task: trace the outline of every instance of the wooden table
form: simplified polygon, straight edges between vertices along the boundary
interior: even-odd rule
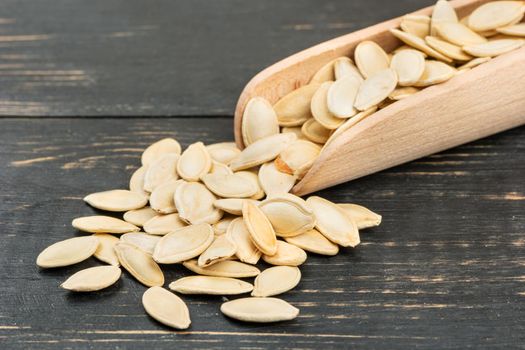
[[[66,277],[81,269],[99,264],[94,259],[63,269],[40,271],[35,265],[36,255],[49,244],[78,234],[70,225],[72,218],[96,212],[80,200],[87,192],[126,187],[129,176],[138,165],[142,148],[160,138],[174,136],[185,146],[200,139],[208,143],[232,139],[232,111],[241,88],[252,75],[270,63],[313,44],[428,5],[433,1],[400,0],[396,1],[232,0],[209,1],[137,0],[4,0],[0,5],[0,127],[1,190],[0,195],[0,349],[58,348],[179,349],[214,348],[226,349],[327,348],[354,347],[376,349],[523,348],[525,343],[525,127],[512,130],[321,192],[332,201],[361,203],[384,215],[381,227],[362,232],[362,244],[356,249],[345,249],[334,258],[311,256],[302,268],[303,276],[300,286],[282,297],[302,310],[298,320],[274,325],[248,325],[225,318],[219,311],[221,297],[185,297],[191,311],[192,325],[187,332],[174,332],[145,316],[140,300],[145,288],[126,274],[116,286],[95,294],[70,294],[57,287]],[[165,267],[167,282],[189,273],[179,266]]]

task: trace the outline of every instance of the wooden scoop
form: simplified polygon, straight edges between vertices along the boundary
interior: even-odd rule
[[[325,148],[306,175],[292,190],[294,194],[303,195],[354,179],[518,126],[525,124],[525,47],[500,56],[471,70],[456,76],[444,83],[426,88],[414,95],[396,102],[364,119],[343,133]],[[337,57],[344,56],[352,57],[356,45],[365,40],[375,41],[388,52],[403,44],[388,31],[399,26],[401,18],[397,18],[320,44],[293,55],[267,68],[258,74],[247,84],[238,101],[235,113],[235,140],[242,149],[241,125],[244,108],[249,99],[256,96],[264,97],[273,104],[286,94],[309,82],[314,73],[325,64]],[[488,0],[455,0],[450,2],[460,17],[467,15]],[[431,15],[432,6],[413,13]]]

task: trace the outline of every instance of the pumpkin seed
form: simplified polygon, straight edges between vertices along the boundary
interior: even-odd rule
[[[206,148],[202,142],[196,142],[198,143],[191,144],[181,155],[177,165],[177,172],[185,181],[197,181],[210,171],[212,165],[211,158]]]
[[[363,81],[363,77],[361,75],[358,68],[356,67],[351,59],[347,57],[341,57],[334,60],[334,72],[336,81],[344,77],[348,76],[352,76],[361,82]]]
[[[149,220],[157,215],[157,212],[150,207],[143,207],[145,208],[128,211],[124,213],[123,217],[125,221],[134,225],[142,227]]]
[[[103,210],[110,211],[119,212],[142,208],[148,203],[147,198],[138,193],[127,190],[111,190],[108,191],[93,193],[83,198],[83,200],[93,207]]]
[[[238,157],[233,160],[230,166],[233,171],[248,169],[260,165],[276,158],[289,144],[297,139],[296,135],[292,133],[280,133],[282,134],[273,135],[257,141],[245,148]]]
[[[116,237],[112,235],[104,233],[96,233],[92,235],[97,237],[99,241],[98,247],[94,254],[95,258],[101,261],[115,266],[119,266],[119,262],[118,258],[115,253],[114,247],[120,240]]]
[[[255,245],[263,254],[272,255],[277,252],[277,242],[275,232],[269,220],[258,206],[249,201],[244,201],[242,213],[244,222],[252,240]]]
[[[75,264],[85,260],[92,256],[98,248],[99,242],[98,238],[94,236],[84,236],[82,237],[76,237],[57,242],[44,249],[38,256],[36,262],[37,265],[42,268],[49,268],[66,266]]]
[[[389,99],[397,101],[408,97],[411,96],[420,91],[418,88],[412,87],[400,87],[402,88],[397,88],[389,95]]]
[[[266,195],[259,182],[258,173],[258,169],[252,169],[249,171],[241,171],[234,173],[237,175],[242,177],[246,180],[250,181],[254,187],[255,186],[257,188],[257,192],[253,195],[249,197],[249,199],[256,200],[258,200],[262,198]]]
[[[492,57],[496,56],[518,49],[524,45],[525,40],[517,39],[501,39],[497,40],[493,40],[486,43],[471,45],[464,46],[463,50],[472,55],[476,57]]]
[[[418,82],[414,85],[419,87],[423,87],[432,85],[444,82],[448,80],[454,76],[456,71],[454,68],[442,62],[436,61],[425,61],[425,69],[423,74]]]
[[[228,165],[214,161],[212,161],[212,167],[210,170],[209,174],[226,174],[230,175],[234,173],[233,172],[228,166]]]
[[[401,29],[404,31],[417,36],[421,38],[424,38],[430,34],[430,17],[423,15],[406,15],[402,17],[400,25]]]
[[[230,224],[234,219],[236,217],[228,217],[222,219],[218,222],[212,225],[212,226],[215,236],[223,235],[226,234],[228,228]]]
[[[316,143],[323,144],[327,141],[331,134],[332,130],[326,128],[319,123],[313,118],[304,123],[301,129],[302,134],[309,140]]]
[[[152,218],[146,222],[143,226],[144,231],[149,234],[154,235],[165,235],[168,233],[180,228],[186,227],[187,225],[184,221],[180,219],[179,214],[175,214],[162,215],[158,215]]]
[[[297,126],[295,127],[284,127],[281,129],[281,133],[292,133],[296,135],[297,139],[306,139],[301,130],[302,128],[302,126]],[[314,119],[312,118],[310,118],[305,124],[309,121]]]
[[[496,29],[508,25],[517,18],[521,19],[523,17],[524,7],[524,1],[492,1],[477,7],[470,15],[468,21],[468,26],[473,30],[477,32],[481,32]]]
[[[372,41],[363,41],[357,45],[355,51],[354,56],[357,66],[363,77],[369,78],[375,75],[379,72],[384,70],[388,68],[390,64],[389,58],[385,51],[376,43]]]
[[[327,81],[334,81],[335,79],[334,64],[337,59],[333,59],[321,67],[313,76],[310,81],[310,84],[320,84]]]
[[[259,181],[263,190],[267,195],[269,197],[283,193],[287,193],[291,190],[295,183],[297,178],[292,175],[283,173],[277,169],[274,162],[270,162],[262,165],[259,170]]]
[[[314,113],[314,100],[312,100],[312,112],[316,120],[324,127],[331,130],[335,129],[341,125],[343,121],[339,118],[349,118],[355,115],[358,111],[354,108],[354,104],[359,88],[363,82],[351,74],[340,79],[334,83],[326,83],[323,100],[319,102],[322,108],[327,109],[325,113]],[[317,118],[316,114],[320,114]]]
[[[333,243],[315,229],[313,229],[308,231],[297,236],[291,237],[285,237],[286,242],[294,245],[306,251],[322,255],[326,255],[331,256],[338,254],[339,250],[338,245]]]
[[[169,284],[169,288],[172,290],[182,294],[191,294],[224,295],[236,295],[251,292],[253,289],[253,285],[238,279],[226,277],[206,276],[190,276],[181,278]]]
[[[190,270],[196,273],[201,275],[221,277],[241,278],[252,277],[256,276],[260,274],[260,270],[254,266],[240,262],[231,260],[227,260],[218,262],[210,266],[206,267],[202,267],[198,265],[197,260],[190,260],[183,262],[183,265]]]
[[[84,292],[97,291],[109,287],[119,280],[121,273],[121,269],[116,266],[109,266],[100,266],[88,268],[77,272],[71,276],[59,286],[67,290],[78,292]]]
[[[428,45],[437,51],[450,58],[460,61],[467,61],[473,58],[464,52],[461,47],[454,45],[435,37],[428,36],[424,39]]]
[[[313,83],[301,87],[289,93],[278,101],[273,107],[277,115],[280,126],[296,126],[301,125],[308,119],[312,117],[310,109],[310,103],[313,96],[319,87],[318,83]]]
[[[514,36],[525,37],[525,23],[519,23],[521,24],[517,24],[505,27],[500,28],[496,28],[497,32],[507,35]]]
[[[142,165],[147,165],[151,164],[166,154],[181,154],[181,147],[179,143],[175,139],[171,138],[165,138],[154,143],[149,146],[143,153],[141,157],[141,161]]]
[[[408,49],[399,52],[394,55],[391,61],[391,67],[396,73],[398,77],[398,81],[399,85],[404,86],[410,86],[417,82],[420,78],[423,73],[425,65],[425,60],[423,56],[420,51]]]
[[[161,287],[151,287],[143,294],[142,301],[144,307],[147,313],[153,318],[164,325],[178,329],[186,329],[190,326],[191,322],[188,309],[183,300],[176,295]]]
[[[447,0],[438,0],[434,7],[431,20],[431,36],[437,36],[437,31],[436,27],[441,23],[446,22],[450,22],[454,23],[459,21],[456,13],[454,9]]]
[[[220,308],[222,313],[231,318],[247,322],[265,323],[291,320],[297,317],[299,313],[299,310],[283,300],[275,298],[266,298],[252,297],[250,298],[241,298],[223,303]]]
[[[179,178],[176,170],[177,166],[180,156],[174,153],[170,153],[162,156],[158,159],[151,163],[146,172],[144,180],[144,190],[145,190],[151,193],[158,186],[162,184],[171,180],[176,180]]]
[[[316,219],[312,210],[308,207],[306,202],[301,198],[291,194],[279,194],[263,201],[259,206],[259,207],[271,223],[277,236],[288,237],[299,235],[313,228],[316,223]]]
[[[226,233],[235,244],[237,248],[236,252],[236,256],[243,262],[253,265],[257,263],[261,256],[261,253],[255,245],[252,240],[249,231],[244,223],[243,218],[236,218],[229,225]]]
[[[447,22],[443,22],[436,26],[437,30],[440,37],[451,43],[459,46],[463,46],[473,44],[477,44],[487,42],[487,39],[480,35],[476,33],[464,25],[460,23]]]
[[[114,248],[121,265],[136,279],[141,283],[148,287],[155,286],[162,286],[164,283],[164,276],[161,269],[153,259],[151,255],[134,245],[123,242],[119,242]]]
[[[162,237],[156,246],[153,255],[154,260],[163,264],[172,264],[184,261],[198,256],[208,248],[212,242],[214,238],[213,230],[209,224],[203,223],[189,226],[176,230]]]
[[[266,263],[275,265],[298,266],[302,264],[306,261],[307,257],[306,252],[300,248],[294,245],[278,240],[276,253],[272,255],[263,254],[262,258]]]
[[[222,212],[214,207],[213,202],[217,199],[205,186],[200,183],[194,182],[185,182],[178,187],[175,193],[175,202],[180,218],[190,224],[206,223],[211,224],[218,222],[222,216]]]
[[[318,231],[331,241],[344,247],[356,247],[360,242],[359,233],[356,225],[345,212],[345,211],[335,204],[323,198],[315,196],[311,196],[306,201],[308,205],[313,211],[317,220],[316,227]]]
[[[169,214],[177,212],[174,200],[174,196],[176,189],[185,181],[181,180],[170,180],[158,186],[157,186],[151,194],[150,199],[150,205],[152,209],[161,214]]]
[[[221,197],[236,198],[247,198],[256,194],[259,189],[257,184],[241,175],[237,174],[207,174],[202,179],[207,188],[216,195]]]
[[[364,229],[379,226],[382,220],[382,216],[370,210],[365,207],[355,204],[339,204],[339,205],[351,219],[353,221],[356,223],[358,229]]]
[[[278,118],[277,120],[277,115],[272,106],[267,100],[261,97],[253,97],[247,104],[245,108],[242,120],[242,134],[244,145],[247,146],[258,140],[262,139],[268,136],[274,135],[280,133]]]
[[[199,256],[198,261],[198,265],[201,267],[207,267],[212,265],[218,262],[223,261],[235,255],[236,250],[236,246],[234,242],[226,235],[222,235],[215,238],[209,247]]]
[[[155,247],[161,238],[158,236],[147,234],[140,232],[130,232],[132,233],[127,233],[121,236],[120,237],[120,241],[124,242],[137,247],[149,254],[152,255]]]
[[[293,175],[301,179],[307,171],[308,171],[318,157],[321,151],[321,147],[318,145],[306,140],[297,140],[291,144],[284,150],[280,154],[275,161],[275,165],[278,171]]]
[[[266,297],[273,296],[284,293],[294,288],[299,284],[301,277],[301,273],[298,267],[290,266],[276,266],[268,268],[263,271],[255,278],[254,287],[251,295],[255,297]]]
[[[222,210],[230,214],[237,215],[242,215],[242,206],[245,199],[239,198],[227,198],[223,199],[219,199],[214,202],[214,206],[217,208]]]
[[[397,83],[397,76],[395,71],[391,69],[386,69],[379,72],[364,81],[360,87],[355,102],[355,106],[359,111],[364,111],[379,104],[379,103],[387,98],[395,90]]]
[[[335,139],[348,130],[353,126],[375,112],[378,108],[375,106],[367,110],[359,113],[355,116],[349,119],[336,130],[335,130],[327,141],[324,146],[324,148],[328,147],[328,145],[332,143]]]
[[[491,60],[491,57],[482,57],[480,58],[476,58],[459,67],[458,66],[458,70],[464,70],[471,69],[482,64],[487,62]]]
[[[390,29],[390,32],[396,37],[408,45],[423,52],[428,55],[439,60],[450,63],[453,61],[448,57],[433,49],[433,48],[426,44],[425,40],[416,36],[412,34],[403,32],[397,29]]]
[[[149,198],[149,193],[144,190],[144,181],[146,172],[148,167],[147,166],[143,166],[139,168],[132,174],[132,175],[129,182],[129,187],[130,191],[138,193],[142,195],[147,198]]]
[[[207,146],[206,147],[211,158],[216,162],[228,165],[232,160],[240,154],[241,150],[237,148],[236,144],[233,142],[223,142],[221,143],[212,144]]]
[[[136,231],[140,231],[140,228],[132,224],[119,219],[107,216],[88,216],[86,217],[75,218],[72,222],[72,226],[77,229],[81,231],[93,233],[108,233],[119,234]]]
[[[311,102],[311,110],[315,120],[316,120],[323,125],[331,129],[334,129],[343,122],[341,119],[337,118],[329,111],[327,103],[327,95],[329,88],[335,83],[331,82],[324,82],[320,87],[314,95]]]

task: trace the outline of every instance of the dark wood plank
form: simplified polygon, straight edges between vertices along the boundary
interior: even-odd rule
[[[434,0],[400,0],[393,2],[378,1],[316,0],[287,1],[229,0],[212,1],[204,0],[93,0],[4,0],[0,5],[0,115],[15,116],[130,116],[231,115],[244,84],[256,73],[267,66],[293,53],[323,41],[429,5]]]
[[[3,349],[54,348],[92,349],[97,348],[162,349],[298,348],[303,349],[353,347],[376,349],[466,349],[522,348],[525,341],[525,218],[524,214],[525,128],[520,128],[321,192],[336,202],[350,201],[364,204],[384,215],[384,223],[378,228],[362,232],[362,245],[332,258],[311,256],[302,268],[304,277],[297,289],[285,294],[284,298],[301,309],[301,316],[293,321],[275,325],[248,325],[232,321],[219,314],[220,297],[184,297],[191,311],[193,325],[187,332],[173,332],[145,316],[140,303],[141,295],[145,289],[126,274],[116,286],[94,294],[71,294],[57,287],[68,276],[82,268],[98,264],[94,259],[71,267],[40,272],[33,261],[41,249],[54,242],[77,234],[70,226],[71,218],[95,212],[80,200],[86,193],[125,186],[129,176],[138,163],[141,149],[158,138],[173,135],[185,144],[201,139],[211,142],[231,139],[232,119],[65,119],[20,119],[0,119],[1,198],[0,203],[0,296],[0,340]],[[167,282],[189,273],[179,266],[165,267]]]

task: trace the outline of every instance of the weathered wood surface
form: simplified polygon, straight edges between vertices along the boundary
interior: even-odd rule
[[[435,0],[402,0],[390,1],[303,0],[293,1],[271,0],[157,0],[153,1],[139,0],[2,0],[0,6],[0,115],[15,116],[130,116],[231,115],[242,88],[254,74],[271,64],[291,54],[326,40],[431,5]]]
[[[58,285],[76,270],[99,264],[94,259],[68,268],[39,271],[34,262],[39,251],[51,243],[79,234],[70,226],[71,218],[96,212],[80,200],[89,192],[126,186],[130,174],[139,163],[141,149],[156,139],[175,135],[184,145],[202,139],[209,143],[232,139],[232,118],[114,119],[63,119],[0,119],[0,161],[2,165],[0,180],[0,267],[0,345],[2,349],[56,348],[183,349],[337,348],[406,349],[522,348],[525,343],[525,182],[525,128],[519,128],[321,192],[333,201],[362,203],[384,215],[383,224],[378,228],[362,232],[362,244],[356,249],[344,249],[342,254],[331,258],[311,256],[301,269],[304,277],[298,288],[282,296],[301,309],[301,316],[293,321],[275,325],[250,325],[228,320],[219,311],[221,297],[183,297],[189,303],[193,324],[187,332],[173,332],[145,316],[140,301],[144,288],[126,273],[118,284],[104,291],[90,294],[73,294],[60,289]],[[165,267],[167,283],[188,273],[181,266]]]

